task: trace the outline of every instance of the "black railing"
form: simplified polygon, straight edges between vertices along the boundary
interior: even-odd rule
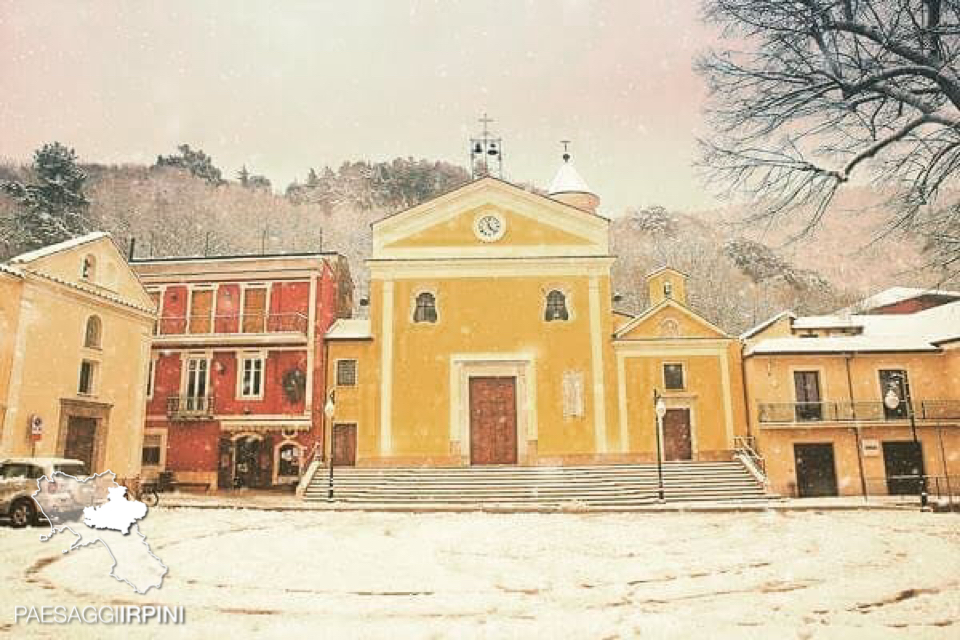
[[[167,399],[167,414],[171,419],[196,420],[209,419],[214,415],[214,400],[212,396],[172,396]]]
[[[895,496],[902,497],[919,495],[923,484],[920,477],[915,474],[905,474],[882,477],[869,477],[865,480],[868,496]],[[949,476],[941,475],[925,475],[926,490],[931,500],[948,500],[960,503],[960,476],[954,475]]]
[[[960,419],[960,400],[921,400],[910,403],[904,402],[891,409],[880,401],[846,402],[834,402],[758,403],[759,422],[764,423],[854,422],[907,420],[910,416],[911,407],[916,420],[951,420]]]

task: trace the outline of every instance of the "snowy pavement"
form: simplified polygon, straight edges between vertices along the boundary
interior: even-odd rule
[[[476,638],[591,638],[614,637],[673,638],[956,638],[960,633],[960,516],[899,510],[812,512],[574,514],[394,513],[154,508],[140,524],[153,550],[171,568],[162,588],[142,597],[107,575],[111,558],[97,546],[62,556],[56,542],[39,543],[40,527],[20,531],[0,526],[0,637],[207,637]],[[186,607],[186,625],[78,628],[13,626],[13,606],[155,604]]]

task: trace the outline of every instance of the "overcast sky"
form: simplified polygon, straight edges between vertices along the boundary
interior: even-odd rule
[[[603,199],[602,210],[616,216],[627,206],[656,204],[693,209],[712,204],[690,166],[702,125],[703,84],[690,67],[695,56],[709,45],[711,32],[699,22],[698,0],[581,0],[429,1],[258,2],[185,0],[159,2],[0,0],[0,156],[25,161],[42,142],[58,140],[74,147],[83,161],[149,163],[184,142],[206,150],[230,178],[244,162],[252,171],[267,175],[278,189],[315,167],[351,159],[385,160],[402,154],[466,164],[469,137],[479,126],[475,120],[487,110],[504,139],[505,178],[546,186],[560,161],[560,139],[571,139],[577,169]]]

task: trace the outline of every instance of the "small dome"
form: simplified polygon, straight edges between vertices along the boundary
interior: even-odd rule
[[[568,154],[564,154],[564,161],[558,170],[548,189],[548,194],[552,198],[573,206],[595,213],[600,201],[599,197],[593,192],[574,167]]]

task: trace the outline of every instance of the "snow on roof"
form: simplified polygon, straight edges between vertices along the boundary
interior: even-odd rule
[[[580,193],[593,193],[592,189],[586,183],[576,170],[571,162],[565,161],[560,167],[549,186],[548,191],[550,195],[573,192]]]
[[[740,339],[746,339],[751,337],[764,330],[784,317],[789,317],[792,319],[796,319],[797,317],[792,311],[783,311],[753,327],[745,331],[740,335]]]
[[[21,270],[9,265],[0,262],[0,272],[8,273],[8,274],[19,277],[22,277],[23,274]]]
[[[838,311],[837,315],[848,315],[883,307],[914,298],[926,295],[943,296],[948,296],[960,299],[960,292],[908,287],[891,287]]]
[[[820,316],[803,316],[795,319],[792,326],[797,329],[843,328],[851,328],[862,327],[863,323],[860,320],[860,316],[822,315]]]
[[[58,243],[46,246],[14,257],[9,260],[9,264],[22,264],[30,262],[104,238],[110,237],[110,233],[102,232],[94,232]]]
[[[906,336],[885,336],[879,337],[857,336],[842,336],[844,337],[806,338],[773,338],[762,340],[746,350],[747,355],[803,353],[845,353],[868,352],[898,352],[939,351],[938,347],[923,339]]]
[[[370,318],[362,318],[350,319],[342,318],[335,321],[325,335],[326,339],[372,339]]]
[[[910,314],[898,315],[853,315],[846,318],[848,325],[862,327],[861,335],[799,338],[773,338],[760,341],[748,350],[746,354],[775,353],[796,353],[886,351],[938,351],[937,343],[949,341],[960,337],[960,300]],[[809,326],[824,327],[823,318],[812,321]],[[802,318],[798,318],[792,326],[801,327]]]

